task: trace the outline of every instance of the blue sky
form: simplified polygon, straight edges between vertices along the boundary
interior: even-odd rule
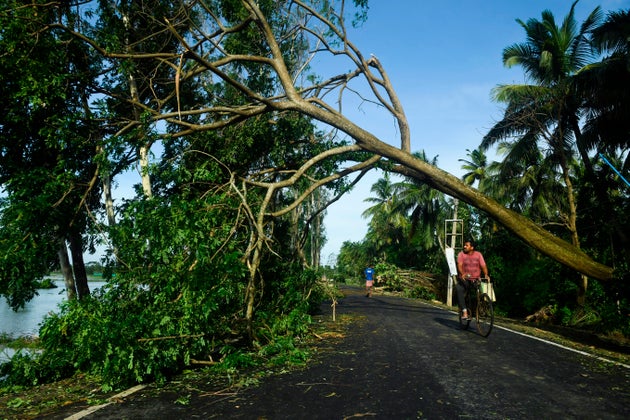
[[[466,158],[466,149],[475,149],[488,129],[501,117],[501,107],[490,100],[491,89],[499,84],[523,83],[524,79],[521,68],[504,68],[501,57],[503,49],[513,43],[525,41],[525,32],[516,20],[541,19],[542,10],[551,10],[559,26],[568,13],[573,2],[568,0],[458,0],[446,1],[400,0],[393,1],[371,0],[367,23],[350,35],[351,39],[366,54],[373,54],[381,61],[394,85],[405,110],[411,129],[412,151],[424,150],[428,158],[438,157],[438,166],[457,176],[463,175],[460,159]],[[383,173],[374,173],[359,184],[353,191],[330,208],[325,219],[328,241],[321,253],[324,265],[339,251],[343,241],[361,241],[367,230],[367,221],[360,216],[371,204],[363,202],[365,198],[371,196],[370,187]],[[360,110],[345,108],[353,121],[377,135],[383,140],[398,145],[399,141],[392,119],[380,112],[363,105]],[[580,0],[576,7],[576,19],[580,24],[596,6],[601,6],[604,12],[621,10],[630,7],[630,0],[606,0],[602,1]]]

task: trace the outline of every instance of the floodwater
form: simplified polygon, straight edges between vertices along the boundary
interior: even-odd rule
[[[11,309],[7,303],[5,297],[0,297],[0,334],[7,334],[14,337],[38,335],[39,327],[46,314],[57,311],[59,304],[66,299],[65,285],[62,279],[51,277],[57,287],[52,289],[38,289],[38,295],[36,296],[21,309],[16,312]],[[90,291],[103,286],[106,282],[98,281],[91,281],[89,284]]]
[[[52,289],[39,289],[37,295],[21,309],[16,312],[11,309],[7,303],[5,297],[0,297],[0,335],[9,335],[15,338],[22,336],[38,336],[40,325],[47,314],[51,312],[56,312],[60,303],[66,299],[65,283],[62,279],[51,277],[57,287]],[[0,362],[12,353],[11,349],[4,349],[0,348]],[[102,286],[106,283],[98,280],[97,282],[89,282],[90,291]]]

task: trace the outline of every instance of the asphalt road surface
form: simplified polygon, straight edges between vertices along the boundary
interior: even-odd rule
[[[321,353],[307,369],[266,378],[257,386],[248,387],[232,393],[198,389],[190,395],[185,405],[175,403],[176,395],[153,396],[140,391],[85,417],[90,419],[105,418],[152,418],[333,419],[367,418],[387,419],[630,419],[630,367],[612,364],[497,327],[487,338],[480,337],[472,322],[470,331],[461,330],[455,313],[414,300],[376,295],[368,299],[360,289],[344,289],[346,296],[337,307],[337,313],[358,315],[345,336],[333,349]]]

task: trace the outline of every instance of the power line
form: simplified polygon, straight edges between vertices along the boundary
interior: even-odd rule
[[[630,182],[626,179],[623,176],[606,158],[601,152],[599,155],[602,160],[611,167],[614,172],[630,187]]]

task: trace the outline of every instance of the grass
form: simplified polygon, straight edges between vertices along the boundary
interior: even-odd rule
[[[19,337],[15,338],[8,334],[2,333],[0,336],[0,348],[25,349],[39,349],[39,338],[30,336]]]

